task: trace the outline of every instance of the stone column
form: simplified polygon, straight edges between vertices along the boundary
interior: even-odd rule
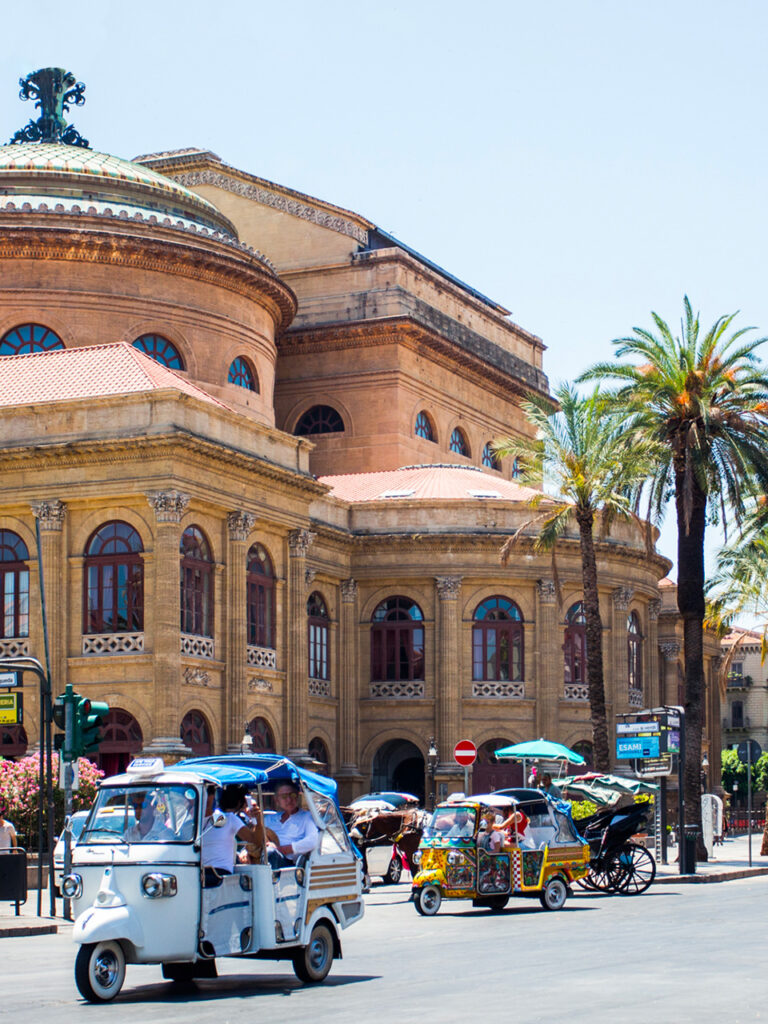
[[[341,676],[339,689],[340,703],[339,726],[339,757],[340,767],[337,777],[340,788],[340,798],[343,804],[360,793],[355,791],[356,785],[364,780],[358,767],[359,749],[359,686],[359,610],[357,581],[351,578],[341,582],[341,618],[339,639],[340,647],[339,661]]]
[[[658,658],[659,654],[658,639],[658,620],[661,609],[661,599],[654,599],[648,602],[648,632],[647,641],[643,644],[644,660],[644,691],[646,695],[646,707],[652,707],[659,706],[662,702],[659,683],[659,667]]]
[[[191,754],[180,738],[179,704],[181,681],[180,618],[180,522],[190,500],[189,495],[173,490],[148,493],[147,498],[156,515],[155,553],[154,607],[146,610],[152,616],[154,690],[153,739],[145,747],[145,754],[174,760]]]
[[[40,550],[38,554],[38,572],[42,572],[45,594],[51,685],[53,698],[64,691],[67,681],[67,630],[65,625],[70,618],[66,613],[68,590],[67,562],[64,547],[64,525],[66,514],[66,504],[58,499],[53,499],[32,503],[31,510],[40,527]],[[45,664],[45,643],[41,642],[37,653],[40,661]],[[36,600],[38,595],[30,593],[30,601]]]
[[[550,737],[559,736],[559,704],[564,692],[564,680],[563,631],[558,621],[556,590],[554,582],[548,579],[539,579],[537,585],[536,639],[535,643],[536,691],[535,731],[537,736]]]
[[[307,529],[298,529],[289,533],[288,624],[287,632],[288,640],[287,663],[286,670],[285,719],[287,725],[288,757],[300,760],[308,759],[308,649],[306,599],[306,555],[316,535]]]
[[[633,588],[620,587],[613,589],[612,640],[612,662],[605,673],[605,678],[611,680],[611,685],[606,688],[606,713],[608,722],[613,723],[613,713],[621,713],[629,709],[628,675],[629,667],[628,657],[627,616],[634,592]],[[609,742],[611,741],[612,727],[609,723]]]
[[[678,705],[678,659],[681,648],[680,640],[674,639],[659,641],[658,647],[664,660],[663,675],[659,705]]]
[[[228,625],[227,640],[224,721],[226,732],[225,739],[227,752],[239,754],[246,720],[247,708],[247,542],[256,520],[255,514],[239,510],[230,512],[227,517],[228,533],[227,575],[228,579],[226,620]]]
[[[438,601],[437,617],[435,673],[436,739],[441,759],[438,774],[456,776],[462,772],[453,760],[453,750],[461,735],[461,666],[462,662],[459,641],[459,598],[461,591],[461,577],[457,576],[434,577]]]

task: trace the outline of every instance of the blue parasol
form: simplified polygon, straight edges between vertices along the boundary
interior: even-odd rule
[[[526,760],[559,760],[578,765],[585,765],[585,760],[581,755],[561,744],[539,739],[539,740],[520,743],[499,749],[494,752],[496,757],[503,758]]]

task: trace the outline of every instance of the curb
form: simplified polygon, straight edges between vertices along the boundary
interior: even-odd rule
[[[768,875],[768,867],[747,867],[742,869],[730,869],[719,872],[713,872],[705,874],[675,875],[657,875],[653,884],[699,884],[716,883],[763,875]]]
[[[54,924],[42,924],[38,925],[28,925],[8,926],[0,925],[0,939],[24,936],[37,936],[49,934],[54,934],[58,932],[58,925]]]

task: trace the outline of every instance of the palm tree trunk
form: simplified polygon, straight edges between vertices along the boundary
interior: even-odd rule
[[[580,535],[584,613],[586,624],[586,669],[590,706],[595,768],[602,773],[610,773],[610,761],[603,672],[602,625],[599,607],[596,561],[593,537],[593,511],[576,508],[576,514]]]
[[[704,546],[706,522],[706,496],[694,478],[686,501],[684,472],[678,471],[676,475],[676,504],[678,533],[677,558],[678,581],[677,590],[678,609],[683,621],[684,676],[685,680],[684,703],[685,716],[686,756],[684,768],[685,823],[698,825],[701,833],[701,755],[705,692],[703,653],[703,623],[705,611],[704,584]],[[706,853],[700,840],[699,853]],[[686,509],[689,517],[686,524]]]

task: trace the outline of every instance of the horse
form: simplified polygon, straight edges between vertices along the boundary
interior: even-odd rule
[[[395,845],[400,853],[404,855],[412,875],[418,870],[413,860],[413,855],[418,848],[423,830],[422,812],[416,808],[390,811],[367,810],[365,809],[353,810],[346,808],[345,818],[348,822],[350,834],[363,855],[364,867],[367,875],[366,851],[367,847],[387,843]]]

